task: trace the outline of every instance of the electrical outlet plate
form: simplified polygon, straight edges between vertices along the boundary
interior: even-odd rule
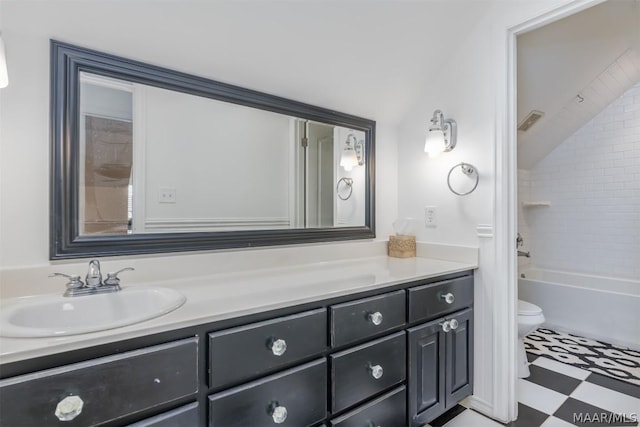
[[[432,228],[437,227],[437,207],[435,206],[426,206],[425,209],[425,225],[426,227],[430,227]]]
[[[176,188],[162,187],[159,190],[159,203],[176,203]]]

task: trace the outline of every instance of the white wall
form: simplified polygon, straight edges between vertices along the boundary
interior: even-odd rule
[[[527,225],[533,264],[541,268],[632,279],[640,279],[640,82],[627,91],[532,168],[530,172],[529,188],[522,188],[519,198],[524,201],[528,190],[530,200],[550,201],[551,207],[525,208],[523,219]]]
[[[301,64],[299,53],[305,52],[314,35],[320,40],[326,38],[326,19],[322,20],[309,9],[322,9],[317,5],[292,5],[288,3],[258,4],[251,6],[243,2],[154,2],[128,2],[124,11],[122,2],[46,1],[3,1],[0,5],[0,27],[6,47],[11,85],[0,91],[2,114],[0,118],[0,269],[48,265],[49,223],[49,39],[56,39],[200,75],[366,117],[377,121],[376,150],[376,215],[377,235],[383,238],[391,232],[391,222],[397,217],[396,126],[387,119],[388,105],[376,110],[361,85],[350,90],[343,73],[330,73],[320,64]],[[336,61],[328,61],[330,66],[352,54],[343,50],[343,34],[327,40],[327,45],[317,44],[328,52],[335,51]],[[306,40],[295,28],[307,16],[316,16],[309,23],[318,27]],[[189,255],[183,254],[176,257],[177,269]],[[64,271],[66,265],[80,262],[55,262]],[[357,32],[345,17],[345,27]],[[244,251],[237,251],[234,255],[242,259]]]
[[[467,30],[464,40],[456,44],[448,44],[448,57],[437,65],[438,71],[425,85],[420,92],[420,99],[407,113],[401,127],[401,142],[399,148],[399,216],[424,219],[424,206],[437,206],[438,224],[436,228],[420,227],[417,239],[435,243],[470,245],[480,247],[480,267],[476,274],[475,289],[475,369],[474,406],[507,422],[513,415],[508,407],[509,384],[499,382],[509,366],[494,366],[494,360],[508,350],[503,346],[505,337],[494,337],[494,332],[504,334],[500,324],[506,320],[498,315],[504,309],[502,293],[509,292],[510,283],[501,283],[499,272],[505,270],[508,260],[496,259],[496,247],[505,240],[504,230],[493,230],[499,215],[505,216],[506,212],[496,212],[496,175],[498,171],[496,163],[496,146],[505,138],[502,119],[506,108],[507,70],[507,29],[544,14],[568,2],[558,0],[554,1],[497,1],[488,3],[486,9]],[[443,154],[434,159],[428,159],[422,150],[429,121],[435,109],[441,109],[447,117],[455,119],[458,125],[458,145],[452,152]],[[479,186],[473,194],[461,197],[450,192],[446,183],[447,173],[451,167],[463,161],[477,166],[480,178]],[[425,49],[435,41],[429,40],[424,42]]]

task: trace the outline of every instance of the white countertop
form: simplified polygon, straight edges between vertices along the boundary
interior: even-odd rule
[[[145,283],[137,283],[133,286],[150,286],[176,289],[187,297],[185,304],[174,311],[160,317],[132,325],[110,330],[63,337],[39,338],[10,338],[0,337],[0,364],[8,363],[152,334],[261,312],[390,286],[410,281],[434,277],[477,268],[477,261],[466,260],[462,262],[419,257],[402,259],[383,256],[376,256],[340,261],[321,262],[292,267],[266,268],[243,273],[229,273]]]

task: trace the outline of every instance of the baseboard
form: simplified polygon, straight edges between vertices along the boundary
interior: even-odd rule
[[[503,420],[495,417],[493,413],[493,405],[486,401],[473,395],[467,398],[461,402],[462,405],[470,409],[472,409],[488,417],[496,420],[502,423],[506,423],[512,420]]]

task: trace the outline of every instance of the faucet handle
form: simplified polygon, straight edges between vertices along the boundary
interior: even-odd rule
[[[126,271],[134,271],[135,269],[131,267],[126,267],[115,272],[109,273],[107,273],[107,277],[104,282],[105,285],[108,285],[119,286],[120,280],[118,276],[119,273]]]
[[[68,278],[69,280],[66,285],[67,289],[75,289],[83,287],[84,285],[79,275],[69,275],[61,273],[54,273],[48,276],[50,278],[59,276]]]

